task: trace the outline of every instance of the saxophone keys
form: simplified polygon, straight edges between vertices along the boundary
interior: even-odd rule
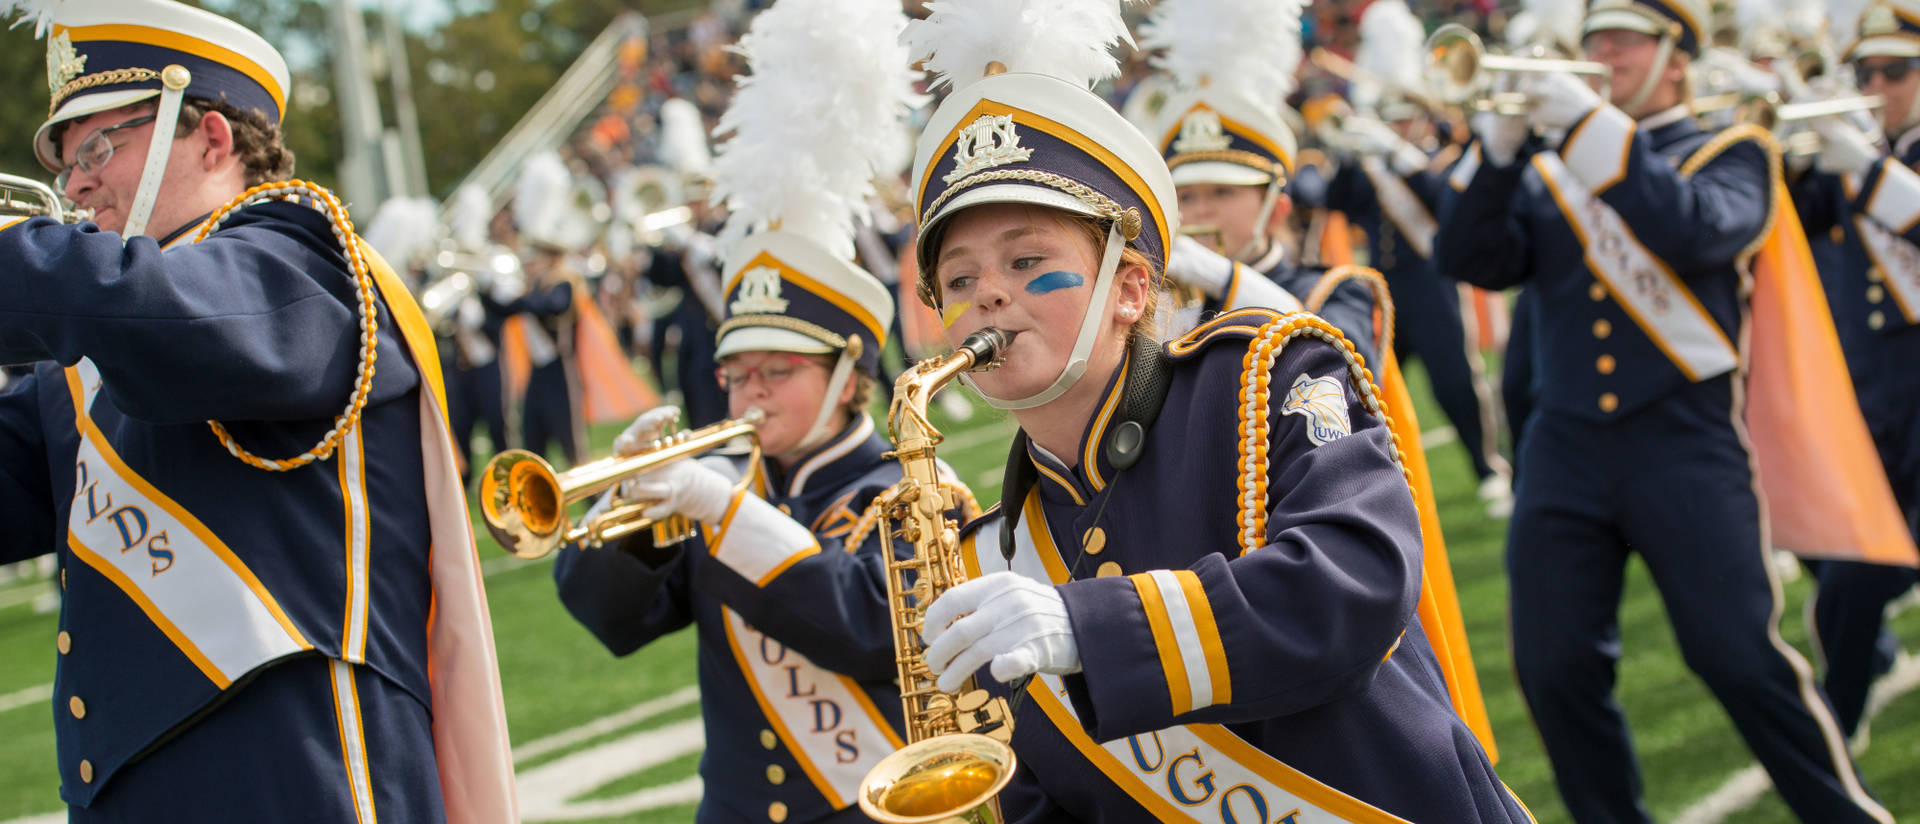
[[[991,699],[990,693],[984,689],[974,689],[958,694],[955,698],[955,706],[959,711],[971,713],[984,707]]]

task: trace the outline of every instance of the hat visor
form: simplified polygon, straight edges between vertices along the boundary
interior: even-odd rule
[[[1658,37],[1668,33],[1674,22],[1653,12],[1644,13],[1631,9],[1612,8],[1592,11],[1586,18],[1582,30],[1583,35],[1609,30],[1627,30]]]
[[[935,229],[946,219],[969,207],[994,203],[1002,203],[1040,206],[1097,218],[1100,214],[1089,204],[1065,192],[1045,186],[1001,183],[980,186],[956,196],[943,205],[938,212],[926,220],[918,235],[920,244],[939,236]],[[923,262],[939,250],[921,248],[919,256]]]
[[[1243,164],[1220,161],[1195,161],[1171,167],[1172,179],[1176,187],[1197,184],[1230,185],[1266,185],[1272,181],[1272,174]]]
[[[160,95],[158,89],[121,89],[87,95],[76,95],[69,98],[37,131],[34,138],[34,145],[37,158],[47,170],[57,173],[65,169],[60,160],[60,147],[53,142],[52,129],[59,124],[133,104]]]
[[[1845,59],[1850,61],[1868,57],[1920,57],[1920,38],[1905,36],[1871,36],[1859,40],[1848,52]]]
[[[836,351],[834,347],[822,341],[791,330],[764,326],[743,326],[730,331],[720,339],[714,357],[718,360],[743,352],[758,351],[770,351],[812,354],[828,354]]]

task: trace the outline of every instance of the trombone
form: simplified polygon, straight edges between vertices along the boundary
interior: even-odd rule
[[[1529,102],[1524,94],[1490,90],[1490,75],[1498,73],[1533,73],[1562,72],[1611,80],[1611,70],[1597,62],[1546,57],[1544,46],[1530,46],[1526,55],[1488,55],[1480,38],[1465,26],[1450,23],[1438,27],[1426,40],[1427,66],[1440,98],[1449,103],[1505,115],[1525,114]]]
[[[9,174],[0,174],[0,218],[11,217],[19,218],[50,217],[62,223],[76,223],[91,218],[91,210],[66,209],[64,201],[49,185],[33,179]]]
[[[615,497],[605,509],[590,512],[576,524],[567,511],[569,506],[643,472],[703,453],[744,435],[753,442],[747,471],[735,488],[749,487],[760,467],[761,449],[755,433],[765,416],[758,408],[749,408],[743,417],[665,436],[638,454],[600,459],[559,474],[539,455],[518,448],[498,454],[488,463],[481,478],[480,502],[483,520],[496,541],[511,554],[524,559],[538,559],[565,543],[576,542],[592,548],[652,527],[656,547],[670,545],[691,537],[696,527],[688,518],[677,515],[662,519],[647,518],[644,512],[654,501],[628,501]]]

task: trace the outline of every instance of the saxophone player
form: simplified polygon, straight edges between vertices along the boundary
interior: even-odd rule
[[[622,497],[657,501],[650,514],[687,516],[708,525],[705,535],[674,546],[655,546],[645,534],[597,550],[563,549],[554,572],[560,598],[573,616],[618,656],[691,624],[696,630],[707,746],[700,770],[706,789],[696,821],[838,822],[867,820],[855,803],[860,782],[875,763],[904,743],[881,530],[869,505],[903,476],[867,411],[895,307],[891,290],[851,262],[853,213],[866,199],[845,187],[870,180],[881,149],[907,136],[897,119],[911,90],[905,51],[893,41],[906,19],[888,0],[783,0],[755,18],[742,42],[753,76],[739,89],[723,122],[734,133],[714,160],[713,179],[729,205],[723,285],[726,316],[717,332],[718,376],[734,418],[755,407],[765,415],[757,436],[765,455],[757,487],[735,497],[734,479],[750,468],[724,456],[667,464],[623,484]],[[789,42],[775,54],[846,52],[892,56],[891,70],[830,91],[850,107],[796,124],[779,116],[795,100],[821,100],[820,67],[779,66],[762,55],[770,42],[826,35],[859,40],[809,48]],[[678,411],[668,408],[643,414],[615,444],[616,452],[635,453],[656,437]],[[884,111],[894,120],[857,122]],[[862,77],[852,68],[828,76]]]
[[[1772,230],[1778,156],[1772,141],[1755,130],[1703,131],[1691,117],[1686,70],[1699,49],[1709,9],[1706,0],[1592,0],[1583,26],[1586,55],[1612,71],[1605,97],[1572,74],[1552,71],[1507,75],[1527,98],[1523,113],[1484,112],[1475,118],[1476,143],[1452,175],[1433,258],[1443,274],[1494,290],[1525,283],[1535,296],[1537,397],[1522,441],[1521,472],[1507,554],[1515,673],[1551,760],[1565,805],[1578,821],[1649,821],[1625,712],[1611,695],[1620,640],[1617,614],[1629,552],[1643,557],[1661,591],[1685,659],[1720,701],[1788,805],[1805,821],[1891,821],[1889,813],[1865,791],[1805,660],[1776,634],[1780,592],[1767,559],[1771,550],[1746,426],[1748,261]]]
[[[921,136],[914,166],[921,296],[945,318],[950,344],[988,326],[1015,334],[1002,366],[969,378],[980,396],[1018,421],[1000,510],[964,530],[962,555],[970,579],[944,592],[925,613],[926,662],[949,692],[976,672],[1011,686],[1018,771],[999,799],[1008,821],[1466,821],[1530,821],[1454,709],[1414,606],[1421,588],[1421,542],[1414,503],[1370,387],[1336,329],[1313,315],[1249,308],[1221,315],[1163,348],[1152,329],[1162,264],[1179,218],[1174,182],[1156,147],[1087,88],[1115,68],[1111,60],[1066,78],[1060,52],[1098,53],[1125,36],[1115,3],[1034,0],[1017,19],[1045,34],[968,30],[965,2],[948,3],[907,33],[928,69],[957,84]],[[958,44],[1024,42],[1031,48],[970,49]],[[1007,70],[981,77],[989,59]]]

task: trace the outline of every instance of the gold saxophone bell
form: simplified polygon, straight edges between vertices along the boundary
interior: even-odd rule
[[[511,554],[528,560],[543,557],[566,543],[577,542],[592,548],[652,527],[656,546],[670,545],[691,537],[696,526],[681,515],[657,520],[643,515],[653,501],[614,500],[608,508],[575,525],[567,507],[639,473],[707,452],[743,435],[753,439],[748,470],[738,485],[749,485],[760,464],[760,447],[755,434],[765,415],[755,407],[741,417],[664,437],[645,451],[634,455],[603,458],[558,474],[546,460],[526,450],[507,450],[490,460],[481,477],[480,501],[483,520],[496,541]]]
[[[1009,745],[1012,720],[1005,701],[975,687],[970,677],[955,695],[940,691],[926,665],[920,632],[925,609],[943,592],[966,579],[956,526],[944,516],[956,503],[954,491],[942,483],[934,447],[943,439],[925,415],[935,392],[965,371],[982,371],[997,366],[1013,335],[989,327],[969,335],[954,353],[920,362],[897,378],[889,418],[894,457],[902,465],[903,479],[879,499],[888,525],[882,529],[884,558],[895,559],[891,540],[896,534],[913,545],[912,557],[887,562],[887,584],[907,744],[879,761],[862,780],[857,799],[864,813],[883,824],[999,824],[1002,820],[996,796],[1011,779],[1017,761]]]
[[[1525,114],[1528,104],[1526,97],[1516,92],[1496,92],[1491,89],[1490,76],[1497,73],[1533,73],[1562,72],[1610,80],[1612,70],[1597,62],[1561,59],[1544,56],[1545,48],[1537,46],[1526,56],[1488,54],[1478,35],[1461,24],[1448,23],[1438,27],[1426,40],[1427,72],[1442,101],[1475,109],[1509,115]]]
[[[51,186],[30,178],[0,173],[0,218],[15,218],[50,217],[60,222],[70,224],[91,219],[91,211],[68,209],[64,201]]]

